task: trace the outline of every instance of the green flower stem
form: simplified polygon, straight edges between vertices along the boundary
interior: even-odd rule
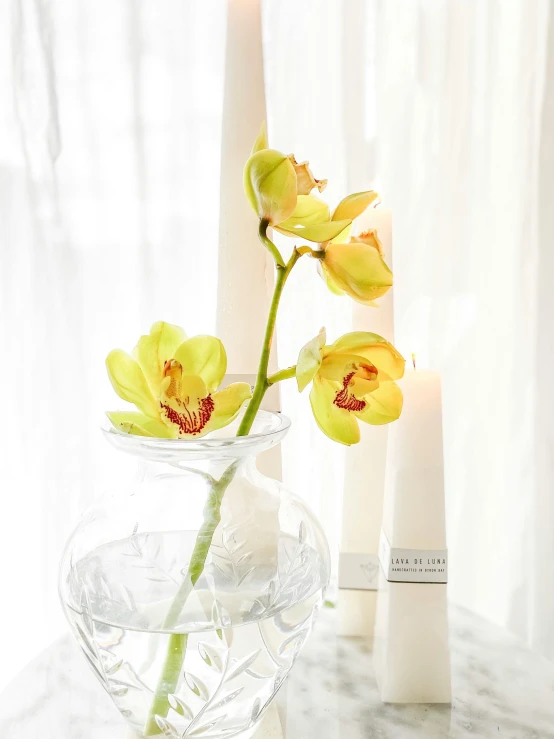
[[[221,519],[221,503],[226,490],[233,479],[239,464],[238,460],[230,465],[219,480],[210,482],[210,492],[204,510],[204,521],[198,534],[187,572],[163,623],[163,629],[171,629],[175,627],[189,596],[203,571],[215,531]],[[262,400],[269,386],[282,379],[294,376],[293,367],[268,377],[267,373],[278,308],[283,289],[289,274],[302,254],[295,249],[286,266],[277,248],[267,236],[268,223],[261,220],[259,233],[260,239],[272,254],[276,262],[277,276],[266,329],[255,389],[236,436],[248,435]],[[185,659],[188,639],[188,634],[173,633],[169,638],[165,661],[156,689],[145,726],[144,736],[148,737],[163,733],[156,721],[156,716],[166,717],[170,709],[168,696],[173,694],[177,687]]]
[[[301,255],[305,254],[309,254],[313,258],[319,259],[321,260],[325,259],[325,248],[320,248],[315,250],[308,246],[303,246],[298,248],[298,250]]]
[[[205,563],[215,530],[221,519],[220,511],[222,499],[238,468],[238,460],[230,465],[219,480],[212,483],[210,492],[203,511],[204,519],[202,526],[198,533],[194,548],[186,575],[175,597],[163,623],[162,629],[171,629],[177,624],[183,608],[190,594],[203,572]]]
[[[302,254],[295,248],[287,264],[283,267],[277,266],[277,276],[267,324],[254,392],[238,430],[237,436],[243,436],[248,434],[267,390],[270,385],[267,373],[277,314],[278,309],[284,286],[294,266]]]
[[[294,378],[296,375],[296,364],[294,366],[281,370],[271,375],[267,379],[268,385],[271,386],[283,380]]]
[[[259,225],[259,230],[258,232],[259,238],[262,243],[268,250],[271,254],[277,266],[281,268],[285,268],[285,262],[277,246],[271,241],[267,235],[267,231],[269,227],[269,221],[261,218]]]

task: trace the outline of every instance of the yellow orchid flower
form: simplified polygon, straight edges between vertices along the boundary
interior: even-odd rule
[[[231,422],[236,416],[245,400],[251,397],[251,387],[246,383],[234,383],[222,390],[217,390],[225,374],[227,362],[225,349],[217,338],[209,336],[198,336],[188,339],[182,328],[159,321],[153,325],[149,334],[141,337],[132,355],[118,349],[110,352],[106,360],[108,375],[117,394],[123,399],[134,404],[139,412],[111,412],[107,414],[114,427],[129,434],[166,438],[182,438],[202,436]]]
[[[325,343],[327,339],[323,328],[319,335],[306,344],[300,352],[296,369],[298,387],[301,392],[311,382],[310,402],[315,419],[319,427],[329,438],[346,445],[356,444],[360,439],[359,420],[372,425],[386,424],[396,420],[400,415],[402,408],[402,393],[395,381],[403,376],[405,361],[395,348],[381,336],[367,332],[354,332],[345,335],[328,347]]]
[[[356,301],[366,305],[375,305],[375,300],[387,293],[393,283],[393,274],[384,261],[382,245],[375,230],[369,230],[355,237],[350,237],[349,229],[341,231],[338,236],[321,246],[318,270],[331,292],[338,295],[347,294]],[[342,222],[346,218],[355,219],[369,207],[379,202],[379,195],[373,191],[366,191],[351,195],[342,200],[334,211],[331,222]]]

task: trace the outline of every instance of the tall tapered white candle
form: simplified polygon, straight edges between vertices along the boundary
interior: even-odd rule
[[[254,382],[270,304],[273,284],[273,268],[267,252],[259,242],[257,236],[258,226],[256,217],[245,197],[243,190],[243,170],[261,126],[266,121],[266,104],[264,78],[260,0],[228,0],[221,162],[218,285],[217,335],[223,342],[227,352],[228,372],[233,375],[244,375],[240,379]],[[281,449],[276,447],[260,456],[259,465],[268,476],[277,478],[281,476]],[[280,395],[277,385],[266,398],[265,409],[280,411]],[[276,354],[274,350],[270,360],[270,371],[276,370]]]
[[[377,556],[381,526],[388,428],[384,426],[374,427],[361,423],[361,439],[359,443],[347,450],[345,476],[341,545],[341,556],[350,554],[371,555],[364,558],[367,562],[373,561],[373,572],[377,575]],[[377,596],[376,590],[355,590],[341,589],[338,606],[338,630],[340,634],[352,636],[373,636]],[[392,290],[379,300],[379,307],[367,307],[357,303],[353,304],[353,330],[368,331],[382,335],[389,341],[393,342],[394,319]],[[386,263],[392,268],[392,212],[388,209],[379,207],[366,211],[355,223],[354,234],[375,228],[382,244]],[[355,567],[357,563],[343,557],[344,567]]]
[[[228,0],[221,167],[220,210],[220,242],[218,272],[218,303],[217,334],[227,349],[229,373],[256,373],[269,305],[272,285],[272,272],[267,253],[257,239],[258,226],[256,216],[245,198],[243,190],[243,170],[261,126],[266,119],[266,108],[263,61],[260,0]]]

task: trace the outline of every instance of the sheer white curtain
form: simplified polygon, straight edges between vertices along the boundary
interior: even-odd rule
[[[57,598],[57,569],[63,543],[98,486],[129,471],[129,463],[107,447],[98,431],[104,410],[118,405],[106,378],[103,359],[112,346],[129,348],[153,321],[162,319],[182,324],[191,335],[215,330],[217,271],[219,169],[225,17],[225,1],[204,3],[64,0],[16,0],[1,4],[0,212],[2,241],[0,256],[0,343],[3,348],[0,377],[6,423],[2,424],[0,539],[2,630],[12,635],[0,671],[1,682],[65,627]]]
[[[554,224],[550,205],[554,193],[553,140],[554,42],[548,0],[480,1],[322,0],[267,0],[263,8],[270,133],[274,145],[311,158],[315,173],[332,181],[325,195],[334,201],[343,190],[377,186],[394,210],[397,334],[401,350],[416,351],[444,374],[447,491],[453,598],[516,631],[554,658],[554,471],[552,467],[552,299]],[[202,3],[87,0],[12,0],[0,6],[0,240],[0,340],[3,348],[0,377],[3,401],[0,540],[3,604],[0,627],[13,635],[13,648],[4,656],[1,683],[63,626],[56,596],[56,568],[64,538],[103,479],[125,474],[127,462],[105,447],[97,429],[103,411],[116,402],[104,374],[103,359],[110,347],[133,342],[151,321],[162,318],[185,325],[189,333],[215,331],[218,234],[218,189],[225,23],[225,0]],[[334,547],[338,543],[343,451],[321,436],[310,417],[307,400],[287,386],[283,401],[296,426],[285,446],[285,477],[318,511]],[[325,324],[331,337],[349,325],[350,303],[329,295],[310,264],[301,262],[286,291],[278,347],[282,366],[294,362],[299,346]]]
[[[438,368],[443,374],[447,502],[451,571],[450,595],[457,601],[514,630],[549,657],[554,659],[554,392],[551,377],[554,364],[554,210],[554,21],[548,0],[420,0],[354,0],[342,2],[268,2],[268,73],[273,129],[278,144],[311,156],[316,172],[330,177],[334,187],[354,190],[375,186],[393,210],[396,342],[407,357],[416,350],[420,364]],[[320,286],[296,282],[290,287],[289,331],[279,339],[288,357],[300,339],[325,322],[333,335],[343,328],[347,305],[323,295]],[[323,508],[329,515],[341,488],[336,451],[327,440],[310,436],[309,411],[287,394],[299,414],[303,438],[308,438]],[[301,448],[295,448],[285,458],[308,485],[311,470],[303,469]],[[332,516],[324,516],[328,532],[333,533]],[[309,306],[299,311],[309,289]]]

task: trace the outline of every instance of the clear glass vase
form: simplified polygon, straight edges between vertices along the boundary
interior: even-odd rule
[[[285,490],[281,483],[262,475],[256,467],[256,456],[281,442],[291,424],[282,415],[260,412],[249,437],[234,437],[229,426],[224,437],[193,440],[164,440],[133,436],[106,429],[105,435],[116,447],[139,458],[139,473],[126,489],[115,491],[88,509],[68,543],[61,566],[60,593],[66,616],[89,664],[122,715],[139,736],[165,735],[171,737],[250,737],[292,667],[311,630],[324,597],[330,571],[327,541],[316,519],[301,499]]]

